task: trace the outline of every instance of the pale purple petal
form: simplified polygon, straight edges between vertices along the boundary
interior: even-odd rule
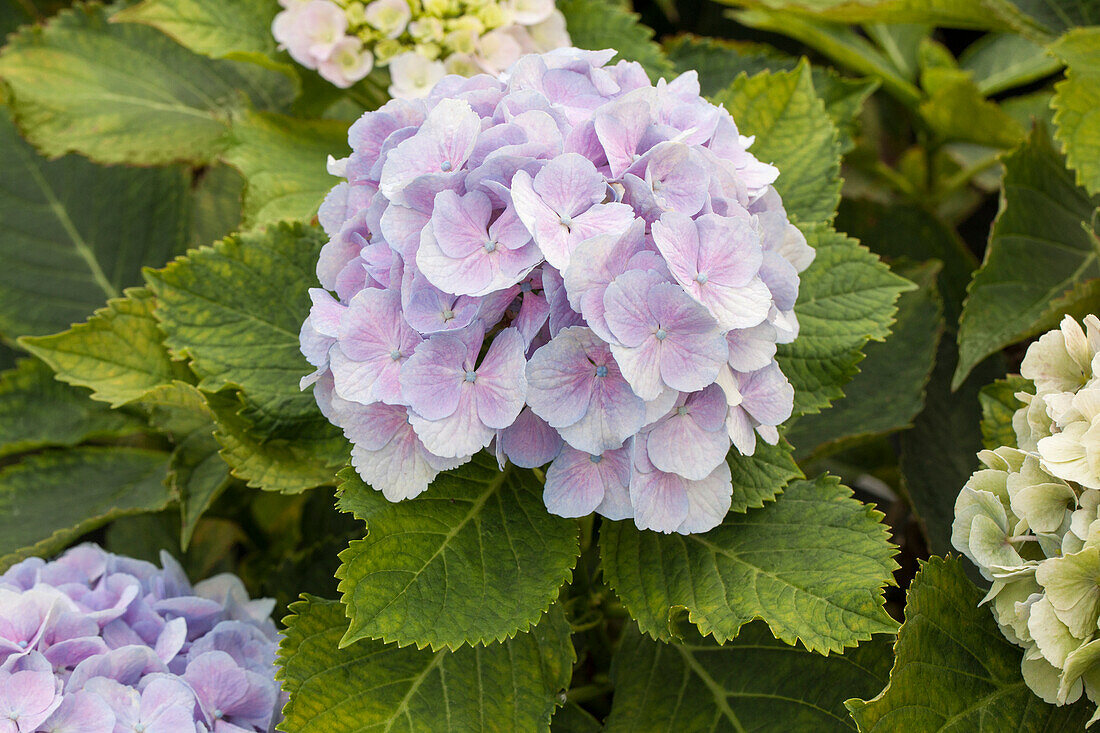
[[[547,469],[543,497],[546,507],[551,513],[566,517],[579,517],[588,515],[603,503],[606,491],[613,486],[621,493],[629,484],[631,468],[629,449],[621,449],[596,455],[566,447]]]
[[[543,465],[554,459],[562,449],[563,442],[558,432],[540,418],[529,408],[525,408],[511,425],[498,433],[497,439],[500,448],[512,463],[523,468],[535,468]]]
[[[473,388],[476,402],[477,415],[483,425],[490,428],[502,429],[513,423],[523,408],[528,387],[525,372],[526,361],[524,355],[526,348],[523,338],[517,329],[509,328],[499,333],[493,341],[482,362],[474,372]]]
[[[458,337],[448,334],[437,334],[419,345],[400,371],[400,382],[405,400],[415,412],[428,421],[447,417],[454,413],[459,403],[460,387],[465,381],[470,359],[465,343]]]

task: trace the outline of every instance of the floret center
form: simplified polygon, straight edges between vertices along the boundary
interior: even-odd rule
[[[465,381],[469,383],[475,383],[477,377],[476,372],[472,370],[467,370],[465,373]]]
[[[662,185],[660,180],[654,180],[652,183],[652,191],[657,192],[661,190]]]
[[[562,214],[560,217],[561,225],[568,229],[574,224],[570,216],[566,214]]]
[[[26,648],[28,645],[28,641],[26,640],[21,640],[17,642],[17,644],[20,648]]]
[[[484,250],[488,253],[494,252],[497,248],[497,242],[491,240],[487,240],[484,245]]]
[[[399,361],[402,356],[401,350],[395,348],[391,352],[390,356],[393,361]]]
[[[453,164],[448,160],[444,160],[440,165],[441,171],[446,172],[450,172],[453,168]]]
[[[448,308],[442,311],[442,317],[444,322],[452,320],[455,316],[454,311]]]
[[[668,336],[668,332],[662,327],[659,327],[654,334],[658,341],[662,341]]]
[[[213,712],[213,717],[216,719],[220,719],[224,716],[224,712],[220,709],[215,709]]]
[[[695,277],[694,280],[701,285],[708,283],[708,277],[706,273],[699,272]]]
[[[689,410],[687,406],[681,406],[677,408],[677,413],[679,416],[683,416],[687,415]]]
[[[608,368],[604,365],[598,365],[595,371],[596,376],[602,378],[607,376],[608,372]]]
[[[590,462],[594,464],[598,464],[602,461],[603,457],[602,455],[590,455]]]

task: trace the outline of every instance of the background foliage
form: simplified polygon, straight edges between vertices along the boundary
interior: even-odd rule
[[[421,498],[392,505],[346,470],[348,445],[297,384],[308,368],[297,347],[322,236],[313,215],[331,184],[324,159],[345,154],[349,122],[385,101],[385,71],[338,91],[279,52],[268,32],[276,0],[149,0],[109,4],[0,0],[0,164],[0,524],[0,569],[29,554],[50,554],[89,535],[116,551],[150,559],[167,546],[196,578],[231,569],[287,614],[280,673],[290,697],[281,731],[419,730],[940,730],[949,726],[1073,730],[1088,718],[1079,706],[1055,710],[1029,693],[1019,674],[1019,652],[1004,641],[959,561],[948,554],[953,502],[984,444],[998,445],[1014,403],[1011,383],[988,384],[1016,370],[1026,342],[1062,317],[1100,311],[1097,216],[1100,181],[1100,5],[1090,0],[733,0],[559,1],[577,46],[617,49],[656,77],[697,69],[704,94],[729,108],[758,156],[779,166],[784,204],[817,252],[796,304],[803,334],[778,356],[796,391],[796,413],[779,445],[729,459],[735,487],[731,514],[704,536],[662,536],[610,521],[560,519],[544,512],[537,472],[496,469],[486,456],[444,477]]]

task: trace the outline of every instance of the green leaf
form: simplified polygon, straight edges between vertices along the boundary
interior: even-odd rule
[[[47,363],[57,374],[58,379],[69,384],[91,389],[93,399],[107,402],[116,407],[138,400],[159,385],[166,384],[185,373],[182,365],[172,362],[163,343],[163,335],[153,315],[155,300],[146,288],[133,288],[126,291],[126,297],[108,301],[107,306],[96,311],[88,321],[59,334],[21,339],[20,344]]]
[[[677,610],[687,608],[689,621],[721,643],[736,637],[743,625],[756,618],[764,619],[775,636],[792,645],[797,639],[814,652],[835,652],[869,638],[872,633],[891,633],[897,626],[884,611],[882,593],[897,566],[892,558],[897,550],[888,541],[881,513],[851,498],[851,492],[834,477],[823,476],[813,481],[792,481],[776,502],[744,514],[728,514],[722,525],[704,534],[666,535],[638,530],[629,522],[603,522],[600,534],[601,557],[606,578],[643,631],[658,639],[670,639]]]
[[[92,3],[61,12],[43,27],[27,27],[12,37],[0,57],[0,74],[12,91],[12,107],[19,127],[39,150],[51,157],[75,151],[103,163],[161,164],[175,161],[210,162],[224,147],[229,120],[249,106],[250,100],[261,107],[280,108],[293,94],[292,82],[282,75],[250,64],[211,60],[191,53],[155,29],[135,24],[110,22],[109,12]]]
[[[1024,139],[1026,133],[1022,125],[1000,108],[997,104],[986,99],[977,86],[966,73],[953,69],[935,68],[922,73],[922,84],[931,94],[919,104],[920,115],[931,130],[940,138],[947,141],[960,141],[1004,148],[1013,147]]]
[[[10,338],[58,332],[84,319],[107,299],[118,296],[123,288],[141,283],[141,268],[146,265],[159,266],[186,248],[189,224],[188,175],[182,168],[139,169],[99,167],[73,155],[49,162],[39,156],[19,136],[6,113],[0,111],[0,167],[6,172],[0,185],[0,220],[5,225],[0,250],[4,265],[0,272],[0,333]]]
[[[702,94],[710,98],[726,89],[740,73],[752,76],[763,71],[792,70],[797,68],[799,61],[796,57],[788,56],[761,44],[687,35],[680,35],[666,44],[665,49],[678,74],[693,70],[698,73]],[[812,73],[815,92],[822,98],[827,113],[839,130],[840,151],[844,153],[851,149],[856,128],[856,118],[865,100],[879,86],[877,81],[845,78],[826,68],[814,67]]]
[[[299,351],[299,331],[310,307],[308,288],[316,282],[315,267],[324,236],[319,229],[297,224],[281,224],[270,228],[233,235],[213,246],[195,250],[160,270],[146,272],[147,282],[157,297],[156,315],[166,336],[165,343],[177,355],[189,357],[202,389],[212,393],[227,387],[240,388],[250,409],[245,415],[261,430],[316,418],[319,414],[313,395],[299,389],[299,379],[312,370]]]
[[[1100,277],[1097,236],[1086,228],[1098,203],[1075,185],[1060,155],[1053,149],[1046,133],[1037,129],[1022,146],[1004,160],[1005,172],[1000,212],[995,220],[982,267],[975,273],[959,324],[960,361],[952,385],[957,387],[976,364],[1003,347],[1055,326],[1064,311],[1053,311],[1049,304],[1087,280]]]
[[[342,565],[337,573],[350,624],[340,643],[343,647],[365,638],[438,649],[503,640],[532,626],[557,597],[561,586],[569,580],[580,552],[577,522],[550,514],[542,503],[541,484],[533,472],[509,466],[499,471],[494,459],[482,452],[461,468],[441,474],[424,495],[394,504],[362,482],[351,468],[341,472],[338,507],[366,522],[368,534],[341,554]]]
[[[984,448],[995,449],[1002,446],[1016,447],[1016,436],[1012,424],[1012,416],[1024,404],[1014,396],[1020,391],[1033,392],[1034,386],[1031,382],[1017,375],[1011,375],[985,386],[980,390],[979,397],[982,412],[981,429]]]
[[[258,431],[248,419],[240,414],[243,405],[234,397],[212,394],[209,398],[216,417],[215,437],[222,447],[221,456],[230,466],[234,476],[247,482],[250,487],[290,494],[297,493],[322,485],[336,485],[336,473],[349,461],[349,446],[342,433],[318,413],[314,419],[269,431]]]
[[[1055,137],[1061,143],[1069,167],[1075,171],[1077,183],[1093,194],[1100,193],[1100,93],[1100,28],[1073,29],[1051,46],[1051,51],[1059,56],[1068,66],[1065,79],[1055,86],[1056,93],[1052,103],[1054,109]]]
[[[573,701],[568,701],[555,712],[551,722],[551,733],[600,733],[604,728],[597,719]]]
[[[914,427],[900,434],[900,465],[910,502],[922,525],[931,553],[942,554],[951,551],[951,527],[954,517],[954,504],[960,490],[979,465],[976,455],[982,448],[978,394],[980,387],[1005,372],[999,357],[982,363],[957,391],[951,392],[950,379],[957,362],[957,350],[951,338],[941,339],[932,376],[926,390],[925,407],[914,423]]]
[[[572,44],[578,48],[596,50],[612,48],[618,51],[617,59],[640,62],[652,79],[670,75],[672,68],[658,44],[652,40],[654,34],[653,30],[640,23],[638,15],[625,9],[624,4],[611,0],[560,0],[555,4],[565,17]]]
[[[50,556],[80,536],[116,518],[132,514],[162,510],[172,496],[164,481],[168,466],[168,453],[117,447],[105,448],[78,448],[37,454],[0,470],[0,569],[5,569],[18,560],[33,554]]]
[[[757,136],[751,150],[758,159],[778,166],[780,174],[775,184],[788,213],[794,220],[805,223],[827,222],[834,217],[840,194],[838,132],[825,111],[824,103],[815,93],[809,64],[804,61],[792,72],[764,72],[752,77],[739,77],[724,91],[714,97],[715,102],[724,104],[736,121],[742,134]]]
[[[848,700],[848,707],[860,731],[882,733],[897,731],[1058,731],[1083,730],[1090,713],[1088,703],[1059,708],[1048,705],[1028,689],[1019,670],[1024,651],[1010,643],[1001,632],[988,608],[978,606],[983,594],[966,579],[959,559],[934,557],[924,563],[908,590],[905,617],[895,648],[895,662],[888,685],[874,700]]]
[[[884,89],[908,106],[916,106],[923,94],[897,67],[872,44],[854,29],[845,25],[823,22],[786,13],[777,13],[764,10],[752,10],[734,13],[739,22],[756,29],[778,33],[789,36],[818,51],[842,66],[847,68],[862,76],[867,76],[880,80]]]
[[[817,250],[814,262],[802,275],[798,299],[795,309],[800,325],[800,335],[792,344],[780,346],[777,358],[783,371],[795,389],[795,414],[800,415],[819,411],[844,394],[842,388],[857,372],[857,364],[863,357],[861,350],[869,340],[881,341],[887,337],[896,312],[896,302],[900,294],[916,288],[914,284],[894,274],[873,254],[848,237],[825,227],[805,229],[808,243]]]
[[[281,115],[253,113],[234,123],[231,144],[225,159],[240,171],[247,183],[244,201],[245,222],[250,225],[288,219],[311,219],[326,195],[338,181],[326,171],[326,162],[329,155],[340,158],[347,154],[347,123],[339,120],[301,120]]]
[[[0,457],[51,446],[70,447],[88,440],[122,437],[148,430],[144,420],[129,413],[110,409],[105,405],[91,400],[86,392],[58,382],[49,368],[37,359],[24,359],[12,370],[0,373]]]
[[[219,164],[201,169],[196,175],[192,190],[191,227],[189,246],[194,248],[208,245],[226,236],[240,227],[242,216],[242,194],[244,182],[236,170],[226,165]]]
[[[1073,27],[1100,24],[1100,3],[1095,0],[983,0],[983,5],[991,11],[1004,23],[1013,29],[1040,42],[1048,42]]]
[[[753,456],[744,456],[732,449],[727,456],[727,462],[731,471],[733,490],[730,511],[742,513],[751,508],[761,508],[765,502],[773,500],[792,479],[804,477],[791,455],[791,446],[782,440],[779,445],[771,446],[759,440]]]
[[[1051,56],[1043,46],[1019,35],[994,33],[985,35],[969,46],[959,58],[960,68],[969,72],[982,95],[992,95],[1033,82],[1058,71],[1063,64]]]
[[[235,0],[231,3],[220,0],[146,0],[122,10],[113,17],[114,22],[142,23],[156,28],[190,50],[213,58],[240,57],[252,54],[272,57],[276,52],[276,43],[271,31],[271,24],[280,6],[267,0]]]
[[[981,0],[722,0],[732,5],[781,9],[792,15],[801,15],[841,23],[905,23],[992,30],[1006,28],[1006,23],[987,11]]]
[[[229,468],[219,454],[220,446],[212,433],[213,427],[212,422],[207,429],[199,428],[183,438],[177,445],[172,455],[168,481],[179,497],[181,518],[181,548],[186,550],[194,533],[197,522],[217,497],[230,483]]]
[[[796,730],[823,733],[855,731],[855,727],[844,706],[844,700],[856,696],[873,695],[886,684],[892,660],[889,638],[877,638],[839,655],[821,656],[776,640],[761,622],[745,626],[737,638],[720,645],[686,629],[683,639],[665,643],[650,639],[629,626],[613,658],[612,675],[615,691],[605,733],[637,733],[714,730],[751,731],[755,733],[788,733]]]
[[[937,348],[943,329],[943,303],[936,287],[936,279],[941,266],[936,260],[922,266],[902,271],[919,285],[919,289],[901,295],[898,301],[897,319],[891,334],[884,342],[867,344],[865,360],[859,364],[859,372],[844,389],[845,396],[824,412],[802,416],[786,430],[785,436],[796,448],[796,454],[800,459],[828,444],[845,439],[895,431],[908,427],[923,407],[925,389],[931,374]]]
[[[528,633],[520,634],[504,643],[435,652],[365,640],[343,648],[340,641],[346,624],[341,604],[307,596],[290,607],[293,614],[286,621],[287,629],[279,650],[280,678],[290,698],[278,729],[290,733],[357,733],[365,731],[548,731],[558,695],[568,687],[574,658],[569,626],[557,605]]]

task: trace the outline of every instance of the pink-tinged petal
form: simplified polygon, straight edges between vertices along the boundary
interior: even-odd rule
[[[634,440],[631,439],[620,449],[603,453],[598,468],[603,479],[604,493],[603,499],[595,511],[608,519],[615,520],[625,519],[633,516],[633,509],[630,502],[629,488],[630,478],[633,471],[632,467],[634,446]]]
[[[370,360],[356,361],[345,356],[341,347],[337,345],[330,352],[330,368],[336,394],[343,399],[367,405],[380,400],[385,392],[389,403],[403,402],[399,384],[394,387],[400,371],[400,364],[387,355],[380,354]]]
[[[416,134],[396,146],[387,156],[380,176],[380,190],[391,201],[403,203],[406,187],[418,177],[426,175],[449,174],[460,170],[472,152],[481,128],[481,120],[466,101],[455,99],[443,99],[436,105]]]
[[[587,301],[598,300],[602,306],[603,292],[614,279],[625,271],[626,263],[645,246],[645,224],[641,219],[635,219],[625,232],[599,235],[588,239],[577,246],[572,255],[570,265],[562,274],[568,294],[570,304],[573,309],[584,314]]]
[[[550,513],[565,517],[579,517],[589,515],[604,500],[604,482],[597,464],[603,460],[601,455],[592,455],[566,446],[547,469],[543,497],[547,509]]]
[[[469,460],[469,456],[456,459],[443,459],[428,452],[409,424],[403,422],[397,433],[379,450],[369,450],[361,444],[352,445],[352,464],[365,482],[382,492],[386,499],[395,502],[414,497],[423,492],[441,471],[454,468]]]
[[[655,273],[636,270],[624,273],[609,284],[604,294],[604,314],[609,330],[619,344],[625,347],[638,347],[652,339],[660,325],[650,307],[650,293],[658,285],[663,283],[662,277]],[[616,352],[616,358],[622,367],[622,362]],[[642,395],[646,399],[653,398]]]
[[[740,406],[730,407],[726,425],[728,433],[734,446],[742,455],[749,456],[754,455],[756,444],[756,436],[751,419],[746,411]]]
[[[759,423],[774,426],[780,424],[790,417],[793,409],[793,388],[776,362],[762,369],[748,374],[737,374],[739,389],[743,397],[742,407]]]
[[[581,419],[588,410],[596,379],[596,366],[588,359],[586,347],[589,343],[589,331],[580,327],[571,327],[561,331],[551,342],[535,351],[526,367],[526,376],[528,385],[527,402],[535,413],[551,425],[558,428],[570,425]]]
[[[453,191],[443,191],[436,196],[431,222],[431,227],[440,250],[448,257],[457,258],[465,257],[483,248],[489,240],[488,227],[492,206],[487,195],[476,191],[461,196]]]
[[[513,206],[509,205],[489,227],[489,234],[491,239],[507,250],[517,250],[531,242],[532,238],[529,232]]]
[[[12,674],[0,673],[0,719],[17,720],[20,733],[29,733],[37,729],[38,725],[46,719],[61,702],[60,697],[57,693],[57,685],[52,671],[20,670]]]
[[[691,480],[702,480],[724,461],[730,446],[730,439],[724,430],[710,431],[703,428],[695,419],[689,403],[676,409],[667,417],[662,420],[650,431],[647,442],[648,458],[658,470],[676,474]],[[726,408],[724,398],[718,389],[722,407],[722,418],[718,426],[724,427]]]
[[[774,358],[776,351],[776,329],[769,323],[765,322],[748,329],[731,330],[726,335],[726,339],[729,346],[729,355],[728,360],[730,367],[737,371],[748,372],[760,369],[768,365]]]
[[[186,641],[187,631],[186,618],[177,618],[167,622],[157,639],[153,649],[158,657],[166,664],[170,663],[180,651]]]
[[[341,322],[347,308],[336,300],[325,290],[317,288],[310,288],[309,293],[312,303],[310,314],[310,319],[315,329],[324,336],[334,337],[338,335]]]
[[[318,210],[318,220],[327,235],[332,238],[337,234],[348,217],[348,201],[349,183],[341,182],[329,191]]]
[[[563,442],[557,431],[540,418],[529,408],[524,408],[512,425],[497,433],[498,446],[512,463],[522,468],[533,468],[541,466],[553,460],[562,449]]]
[[[686,534],[707,532],[721,524],[731,505],[732,489],[732,480],[729,465],[723,462],[712,473],[703,480],[686,482],[686,492],[689,506],[687,516],[676,529],[677,533]]]
[[[625,378],[634,392],[642,399],[647,401],[657,399],[665,389],[661,377],[661,345],[654,339],[649,339],[635,347],[625,347],[614,343],[610,345],[611,351]]]
[[[426,449],[435,455],[446,458],[454,458],[473,455],[489,445],[494,435],[494,430],[484,425],[478,417],[475,399],[475,391],[472,384],[465,383],[460,386],[457,408],[447,417],[436,420],[428,420],[414,413],[410,414],[410,423]]]
[[[551,265],[561,268],[568,262],[569,232],[559,215],[545,203],[534,190],[532,179],[526,171],[520,170],[514,176],[511,183],[510,195],[517,214],[543,255]]]
[[[351,442],[368,450],[380,450],[408,427],[408,408],[403,406],[375,403],[365,406],[344,402],[338,405],[338,423],[345,435]]]
[[[90,636],[68,639],[53,644],[43,651],[44,657],[53,665],[59,668],[71,669],[86,659],[109,651],[107,644],[98,636]]]
[[[559,271],[548,265],[540,269],[544,294],[550,307],[549,324],[550,336],[555,337],[563,329],[573,326],[584,326],[585,322],[581,315],[572,310],[569,305],[565,286]]]
[[[438,420],[452,415],[458,407],[461,387],[466,380],[467,347],[460,338],[447,334],[440,334],[419,345],[403,367],[399,378],[404,398],[418,415],[427,420]]]
[[[51,733],[114,733],[116,720],[114,712],[104,699],[97,694],[87,691],[66,694],[60,705],[44,723],[43,728]]]
[[[676,390],[664,388],[657,397],[645,403],[646,409],[645,425],[650,425],[666,415],[679,403],[681,393]]]
[[[764,257],[759,276],[768,289],[776,307],[783,311],[793,309],[797,299],[800,281],[797,271],[793,265],[776,252],[766,252]]]
[[[528,387],[525,372],[526,361],[524,356],[526,347],[523,337],[516,328],[506,328],[496,336],[482,362],[475,371],[475,380],[472,384],[476,403],[477,415],[483,425],[495,429],[502,429],[513,423],[523,408]]]
[[[513,323],[523,337],[525,348],[529,348],[531,343],[547,322],[550,312],[550,307],[546,298],[542,295],[529,291],[524,293],[520,310]]]
[[[650,184],[643,179],[632,173],[626,173],[622,179],[623,193],[622,202],[630,205],[637,215],[648,224],[652,224],[657,221],[664,212]]]
[[[659,341],[661,378],[668,387],[684,392],[698,391],[714,381],[728,357],[728,346],[712,317],[673,283],[659,283],[650,288],[649,295],[652,316],[665,335],[665,339]]]
[[[656,471],[643,473],[636,470],[631,475],[629,493],[634,512],[634,520],[637,527],[667,533],[675,532],[688,517],[690,505],[685,486],[685,480],[677,475]]]
[[[689,216],[695,216],[705,205],[708,193],[699,182],[706,180],[707,173],[698,156],[693,154],[688,146],[678,142],[664,142],[657,145],[646,154],[645,178],[647,185],[659,207]]]
[[[421,334],[430,334],[463,329],[470,325],[479,314],[481,299],[447,293],[432,285],[416,267],[414,262],[406,262],[402,278],[401,294],[403,315],[410,326]]]
[[[431,220],[429,214],[404,206],[392,204],[387,207],[382,215],[380,227],[382,237],[389,246],[403,257],[408,258],[412,256],[420,241],[421,233]]]
[[[439,245],[438,240],[431,228],[425,228],[422,233],[420,245],[416,253],[417,268],[432,285],[442,291],[458,295],[485,295],[497,288],[492,288],[493,268],[485,251],[482,247],[460,258],[453,257],[445,253]]]
[[[88,680],[98,677],[105,677],[116,681],[124,685],[136,685],[145,675],[156,672],[168,672],[167,668],[150,647],[133,645],[114,649],[105,654],[87,659],[77,665],[67,683],[67,689],[76,690],[81,689]],[[156,604],[159,608],[166,601],[161,601]],[[222,610],[218,605],[217,612]]]
[[[612,176],[618,178],[633,164],[643,137],[650,124],[651,117],[649,105],[644,102],[629,102],[623,101],[612,106],[606,111],[602,111],[593,117],[594,128],[608,160]]]
[[[619,448],[631,436],[638,432],[645,423],[646,413],[645,402],[632,391],[606,345],[600,344],[601,349],[589,349],[589,359],[596,363],[596,373],[587,412],[581,419],[570,425],[558,428],[562,438],[573,447],[584,452],[596,454]]]
[[[166,677],[158,677],[150,682],[142,691],[140,707],[140,719],[144,725],[143,730],[147,733],[176,733],[189,730],[189,726],[194,725],[194,714],[193,709],[196,702],[194,693],[187,685],[177,679]]]
[[[602,234],[608,234],[621,235],[627,231],[636,219],[634,210],[629,205],[622,203],[613,202],[602,204],[597,204],[580,214],[573,217],[572,224],[569,228],[568,248],[570,253],[582,242],[587,239]]]
[[[310,364],[315,367],[322,368],[328,364],[330,350],[335,343],[335,339],[320,334],[313,326],[311,319],[307,317],[304,321],[299,335],[300,351]]]
[[[755,276],[762,262],[762,253],[759,233],[748,219],[737,217],[725,217],[708,213],[694,221],[699,233],[698,263],[700,272],[706,272],[709,281],[732,287],[744,286]]]

